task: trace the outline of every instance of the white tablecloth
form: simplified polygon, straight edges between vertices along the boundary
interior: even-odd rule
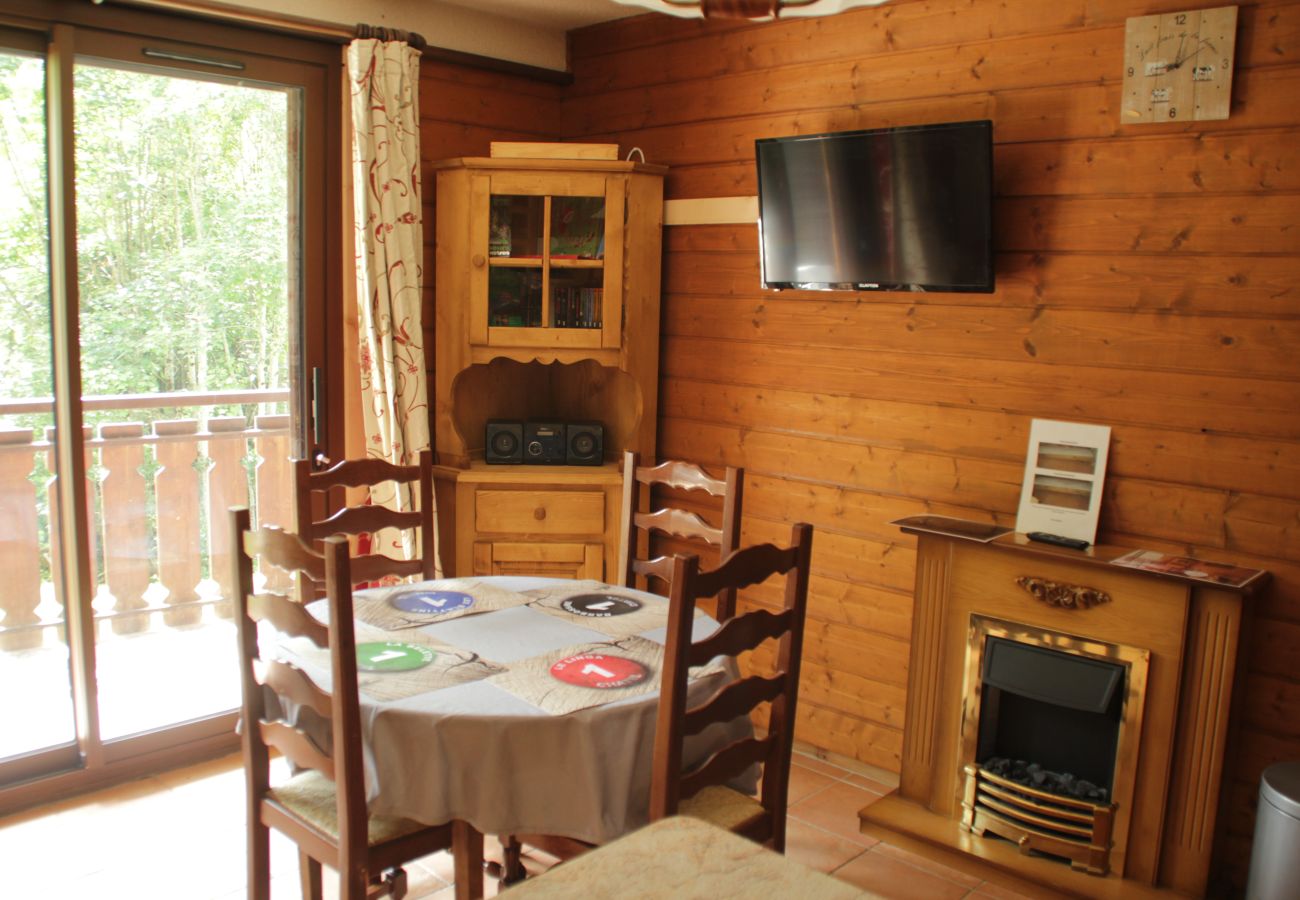
[[[379,702],[361,693],[367,768],[367,792],[372,812],[404,816],[430,824],[462,819],[488,834],[543,833],[603,843],[646,823],[658,690],[562,715],[552,715],[486,679]],[[386,633],[383,638],[399,642],[421,634],[504,665],[587,642],[609,640],[611,635],[533,608],[519,606]],[[688,762],[750,733],[750,722],[744,718],[724,727],[711,727],[687,744]],[[479,580],[515,592],[574,584],[557,579],[493,577]],[[665,640],[667,600],[656,595],[632,591],[648,608],[664,611],[659,625],[635,634],[661,645]],[[702,700],[736,675],[729,662],[724,671],[692,682],[691,700]],[[718,628],[715,620],[702,616],[693,623],[696,641]],[[300,660],[312,677],[327,679],[329,673]],[[657,687],[661,671],[649,674]],[[410,587],[437,587],[433,582]]]

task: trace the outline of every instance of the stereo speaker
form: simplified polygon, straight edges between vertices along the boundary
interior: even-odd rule
[[[484,452],[485,462],[491,464],[521,464],[524,459],[524,424],[519,421],[493,419],[486,422]]]
[[[598,422],[569,422],[566,427],[567,449],[566,462],[571,465],[600,465],[603,461],[603,425]]]
[[[524,423],[524,463],[556,465],[565,464],[566,458],[565,437],[566,431],[564,422],[531,420]]]

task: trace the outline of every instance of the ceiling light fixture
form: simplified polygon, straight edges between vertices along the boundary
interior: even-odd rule
[[[769,20],[784,17],[833,15],[854,7],[879,5],[887,0],[615,0],[625,5],[632,5],[680,17],[699,18],[739,18],[757,20]]]

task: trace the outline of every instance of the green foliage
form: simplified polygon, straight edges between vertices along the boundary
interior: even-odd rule
[[[291,193],[292,95],[285,91],[80,64],[75,69],[76,190],[83,394],[113,394],[279,387],[287,384]],[[4,145],[0,165],[0,288],[6,298],[0,325],[0,397],[48,396],[50,365],[43,110],[39,61],[0,54],[0,124]]]

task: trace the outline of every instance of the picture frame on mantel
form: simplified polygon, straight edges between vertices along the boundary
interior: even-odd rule
[[[1016,525],[1016,531],[1023,533],[1039,532],[1094,543],[1098,524],[1111,430],[1109,426],[1034,419],[1032,423]]]

